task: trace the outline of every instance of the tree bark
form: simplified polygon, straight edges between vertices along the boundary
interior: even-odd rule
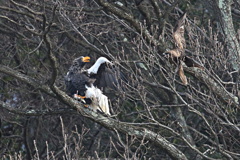
[[[240,61],[240,47],[237,39],[235,30],[234,29],[231,10],[231,5],[233,4],[233,0],[214,0],[214,2],[215,12],[218,17],[218,18],[220,21],[220,25],[223,32],[225,36],[225,41],[227,45],[230,59],[229,59],[233,69],[236,71],[239,71],[240,67],[239,63]]]
[[[239,101],[238,97],[227,91],[221,83],[217,81],[210,77],[210,75],[200,69],[192,67],[184,67],[184,70],[188,73],[194,76],[199,79],[199,80],[204,82],[204,84],[206,84],[210,90],[222,99],[223,101],[233,105],[237,107],[238,107],[239,103]]]

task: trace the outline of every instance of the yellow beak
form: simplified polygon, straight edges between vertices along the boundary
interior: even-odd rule
[[[87,57],[83,57],[82,60],[84,62],[90,62],[90,57],[86,56]]]

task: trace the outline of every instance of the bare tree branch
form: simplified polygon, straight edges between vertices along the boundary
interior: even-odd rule
[[[219,83],[214,80],[207,74],[203,71],[199,69],[195,68],[191,68],[185,67],[184,70],[192,74],[197,78],[202,81],[217,95],[223,100],[226,102],[231,104],[237,107],[238,107],[239,102],[238,97],[229,92],[223,87],[221,83]]]

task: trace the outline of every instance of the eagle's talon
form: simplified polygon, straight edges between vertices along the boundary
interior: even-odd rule
[[[79,100],[85,104],[86,104],[86,101],[84,99],[87,97],[85,96],[81,96],[77,94],[74,94],[74,98],[78,100]]]
[[[83,99],[81,99],[81,103],[82,101],[85,105],[86,103],[87,102]]]
[[[72,96],[76,99],[80,99],[80,97],[76,94],[75,94]]]
[[[79,99],[85,99],[87,97],[85,96],[81,96],[77,94],[74,94],[74,98]]]

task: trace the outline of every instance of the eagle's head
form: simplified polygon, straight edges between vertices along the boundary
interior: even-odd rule
[[[90,57],[88,56],[81,56],[77,58],[73,61],[73,64],[79,66],[79,67],[83,67],[85,64],[90,62]]]

